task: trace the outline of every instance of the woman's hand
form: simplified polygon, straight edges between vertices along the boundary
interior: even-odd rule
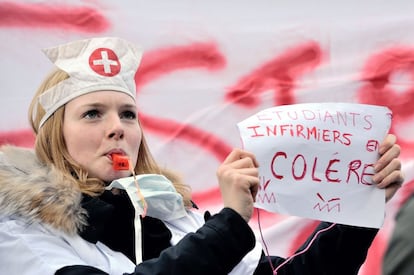
[[[376,163],[374,167],[376,173],[375,174],[372,179],[376,183],[378,188],[385,189],[387,202],[393,197],[396,192],[401,186],[404,180],[404,177],[401,170],[401,162],[398,158],[400,154],[400,146],[396,142],[396,136],[389,133],[381,144],[379,150],[380,158]]]
[[[237,212],[248,222],[252,216],[253,210],[253,206],[259,185],[258,170],[258,164],[256,158],[252,153],[239,149],[234,149],[227,157],[217,170],[217,175],[223,200],[224,206],[231,208]]]

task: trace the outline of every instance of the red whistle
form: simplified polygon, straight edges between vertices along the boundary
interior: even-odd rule
[[[129,160],[127,156],[125,156],[117,154],[113,154],[112,157],[113,165],[113,169],[116,170],[129,170]]]

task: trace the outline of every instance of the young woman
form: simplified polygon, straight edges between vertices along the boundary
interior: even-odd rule
[[[253,203],[259,185],[257,162],[252,153],[239,149],[234,149],[216,171],[225,208],[215,215],[202,217],[193,210],[190,190],[174,173],[161,169],[151,155],[137,117],[134,77],[141,58],[141,52],[125,40],[109,37],[78,41],[45,50],[46,55],[59,67],[43,83],[34,97],[29,112],[31,124],[36,136],[35,151],[5,145],[0,152],[0,265],[6,274],[147,274],[273,274],[270,262],[275,268],[284,260],[279,257],[265,257],[248,223],[253,211]],[[331,229],[319,235],[309,249],[282,267],[277,274],[357,274],[377,230],[335,224]],[[403,179],[400,169],[399,149],[394,136],[389,135],[382,144],[375,180],[380,188],[386,188],[387,200],[393,196]],[[313,235],[319,230],[332,225],[322,222]]]

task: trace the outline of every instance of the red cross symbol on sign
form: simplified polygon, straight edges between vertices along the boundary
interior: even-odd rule
[[[89,58],[89,64],[92,70],[101,75],[106,76],[114,76],[120,72],[121,65],[117,56],[111,49],[105,48],[98,48],[92,52]]]

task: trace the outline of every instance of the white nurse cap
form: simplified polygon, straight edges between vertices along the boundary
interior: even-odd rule
[[[125,40],[114,37],[103,37],[77,41],[42,50],[52,62],[60,69],[66,72],[70,77],[62,81],[39,96],[39,102],[44,109],[45,113],[40,122],[39,129],[44,123],[57,109],[76,97],[92,92],[103,90],[110,90],[122,92],[128,94],[135,100],[136,92],[135,80],[134,78],[142,57],[142,51],[132,44]]]

